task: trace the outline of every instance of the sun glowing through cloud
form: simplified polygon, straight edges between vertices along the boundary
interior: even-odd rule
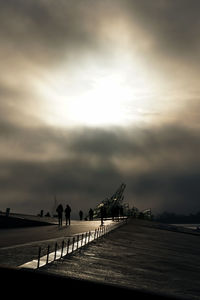
[[[94,79],[92,88],[84,94],[77,99],[72,102],[69,108],[72,121],[92,126],[105,125],[123,124],[126,120],[125,108],[124,107],[125,103],[123,101],[125,98],[127,102],[131,97],[131,92],[130,88],[126,85],[124,85],[120,76],[114,75],[110,75],[108,76],[103,76],[102,78]]]
[[[95,65],[88,63],[83,70],[73,66],[73,72],[66,73],[64,65],[58,72],[54,71],[53,75],[45,80],[37,82],[37,90],[43,97],[45,104],[45,112],[42,117],[48,124],[59,126],[83,126],[110,126],[114,125],[125,126],[139,121],[148,115],[140,112],[155,111],[155,108],[149,98],[154,91],[154,87],[149,79],[149,76],[145,70],[130,58],[126,55],[124,59],[121,58],[107,66],[103,66],[97,63]]]

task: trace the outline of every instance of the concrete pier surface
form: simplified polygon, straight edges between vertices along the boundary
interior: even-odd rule
[[[160,293],[172,297],[179,297],[182,299],[200,299],[200,236],[187,233],[165,230],[164,226],[159,228],[158,224],[153,222],[140,220],[130,219],[127,224],[109,233],[109,235],[91,243],[86,249],[78,251],[68,257],[41,268],[37,272],[41,274],[50,274],[77,280],[85,280],[88,282],[100,283],[101,284],[105,283],[113,286],[136,290],[138,289],[145,292]]]
[[[50,247],[54,247],[55,243],[61,244],[62,241],[77,234],[82,234],[82,233],[94,230],[100,226],[101,222],[100,220],[90,221],[85,221],[71,220],[71,225],[65,226],[64,224],[60,227],[56,224],[57,225],[46,226],[26,227],[18,228],[0,229],[0,265],[3,266],[16,267],[34,259],[37,259],[39,246],[46,249],[49,244]],[[108,219],[104,224],[109,224],[112,222]]]

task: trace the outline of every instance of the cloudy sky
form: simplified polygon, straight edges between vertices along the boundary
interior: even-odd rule
[[[125,201],[141,209],[151,207],[155,214],[164,211],[187,213],[200,211],[200,130],[200,87],[199,83],[200,73],[200,0],[21,0],[0,0],[0,59],[1,63],[0,82],[0,210],[4,210],[8,207],[17,212],[37,213],[42,209],[51,211],[55,195],[60,202],[70,204],[75,215],[79,209],[86,211],[113,193],[122,182],[126,182]]]

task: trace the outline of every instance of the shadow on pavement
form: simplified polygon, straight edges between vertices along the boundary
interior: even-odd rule
[[[140,290],[130,289],[113,285],[104,284],[85,280],[80,280],[67,277],[49,274],[41,271],[37,271],[12,268],[8,268],[0,267],[1,286],[3,292],[3,287],[5,287],[5,291],[7,291],[7,296],[22,299],[27,299],[36,297],[55,298],[55,297],[60,298],[60,296],[71,297],[75,297],[80,296],[90,298],[100,297],[101,298],[108,296],[112,297],[114,295],[118,296],[129,297],[136,299],[148,299],[150,297],[156,300],[159,299],[163,300],[172,299],[183,299],[181,298],[170,297],[163,294],[158,294],[145,292]]]

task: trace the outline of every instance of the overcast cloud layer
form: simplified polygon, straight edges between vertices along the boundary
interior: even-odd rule
[[[60,202],[71,204],[75,217],[79,209],[87,210],[112,194],[122,182],[126,182],[125,201],[141,209],[151,207],[156,214],[164,210],[187,213],[199,211],[200,147],[199,122],[200,106],[199,102],[200,50],[200,21],[199,16],[200,4],[198,0],[110,0],[104,1],[54,0],[0,0],[0,37],[1,41],[0,54],[1,63],[0,86],[0,156],[1,163],[0,174],[0,209],[4,211],[8,207],[19,212],[37,213],[41,209],[51,211],[55,195]],[[76,118],[72,125],[69,112],[62,109],[63,101],[70,107],[78,97],[93,88],[95,80],[104,74],[116,73],[119,68],[124,81],[119,81],[130,91],[120,102],[123,108],[123,124],[113,123],[91,124],[84,123],[88,116],[79,123]],[[98,107],[108,111],[109,100]],[[81,108],[77,104],[77,112]],[[98,113],[103,116],[102,110]]]

